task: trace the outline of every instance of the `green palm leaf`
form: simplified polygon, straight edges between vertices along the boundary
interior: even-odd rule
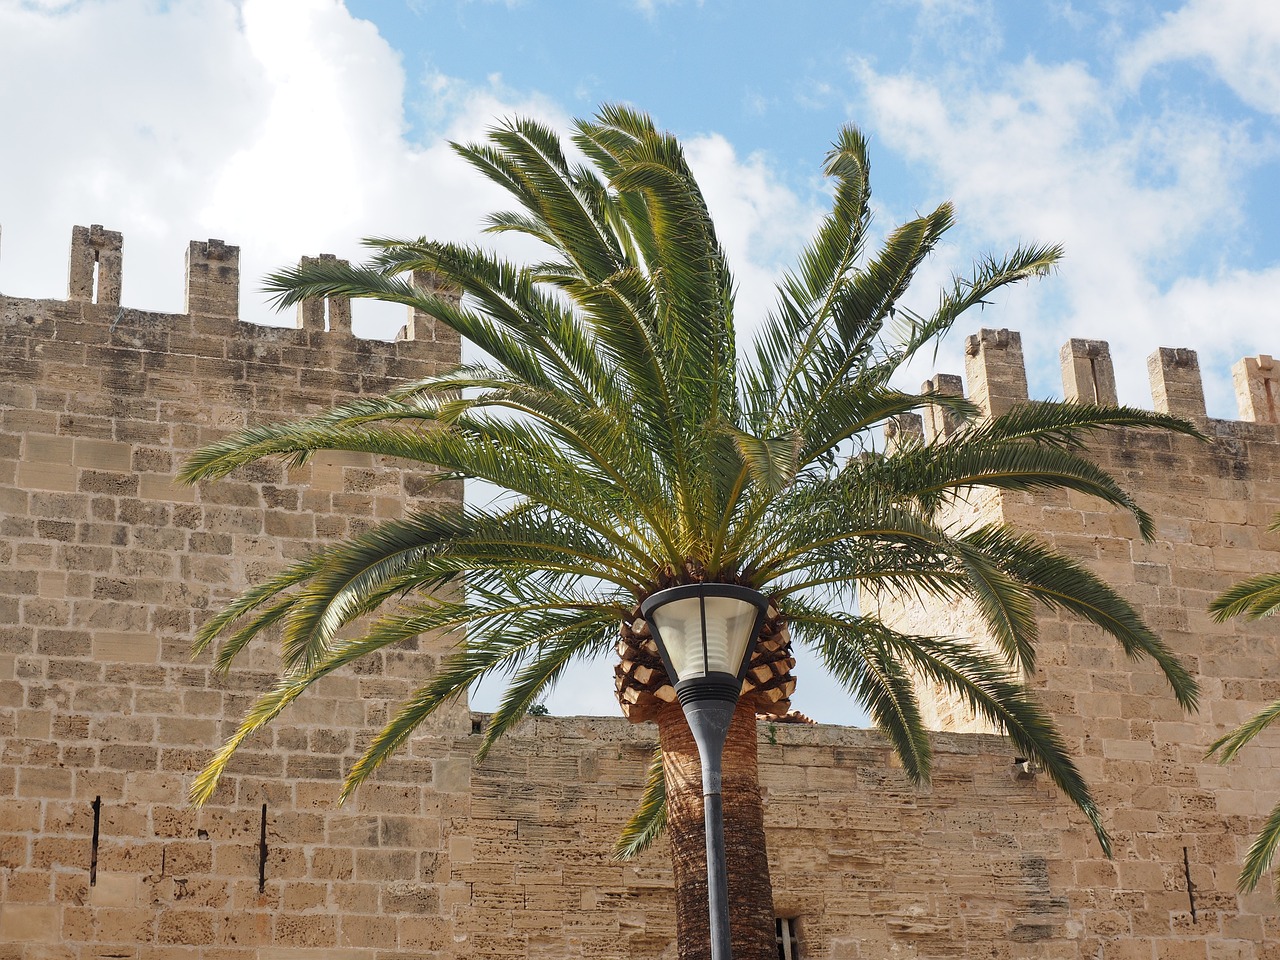
[[[1274,722],[1280,715],[1280,701],[1276,701],[1253,717],[1213,743],[1208,752],[1209,757],[1218,752],[1219,763],[1226,763],[1233,759],[1238,751]]]
[[[1236,616],[1244,616],[1250,619],[1257,619],[1271,614],[1280,607],[1280,573],[1261,574],[1241,581],[1225,591],[1211,603],[1209,609],[1217,623]]]
[[[934,311],[913,312],[912,283],[954,222],[949,203],[891,229],[872,247],[868,143],[853,126],[842,130],[825,164],[834,186],[829,214],[778,287],[776,305],[740,360],[732,273],[700,188],[678,141],[635,108],[613,105],[574,125],[573,143],[586,160],[572,160],[554,129],[524,118],[496,125],[481,144],[454,145],[459,156],[511,196],[511,207],[488,218],[489,232],[518,234],[543,248],[536,261],[521,266],[476,246],[419,239],[370,238],[364,266],[324,261],[273,273],[266,285],[280,306],[323,297],[373,298],[407,305],[476,345],[484,359],[296,421],[242,430],[199,451],[181,468],[183,481],[213,481],[267,457],[300,467],[321,451],[361,452],[421,468],[426,481],[482,480],[504,491],[490,508],[419,511],[325,546],[231,602],[200,627],[196,652],[217,643],[216,666],[224,670],[254,639],[279,633],[284,670],[195,782],[193,797],[208,799],[234,751],[320,679],[369,655],[424,634],[451,646],[356,762],[342,790],[346,796],[405,743],[422,721],[490,676],[507,684],[481,744],[481,756],[579,659],[603,650],[640,599],[665,586],[711,579],[769,590],[795,632],[884,730],[910,778],[929,776],[932,749],[921,719],[921,679],[938,686],[1007,733],[1088,817],[1106,847],[1099,813],[1056,733],[1019,680],[1035,663],[1037,611],[1047,605],[1080,617],[1116,638],[1131,657],[1153,660],[1184,707],[1195,705],[1196,684],[1130,605],[1084,568],[1003,527],[965,526],[948,513],[977,492],[1074,490],[1132,514],[1145,537],[1152,521],[1121,485],[1087,457],[1087,441],[1102,429],[1161,429],[1199,436],[1191,425],[1166,415],[1078,404],[1025,404],[991,420],[964,398],[909,393],[892,386],[904,367],[998,289],[1053,271],[1061,249],[1033,244],[982,261],[940,294]],[[992,643],[900,634],[871,614],[873,602],[972,601]],[[878,427],[928,406],[956,415],[958,430],[932,443],[901,438],[886,452],[878,451]],[[617,851],[630,856],[662,830],[665,790],[658,762]],[[1220,616],[1271,609],[1271,595],[1243,590],[1222,601]]]
[[[649,763],[645,786],[637,810],[626,823],[613,850],[613,859],[620,861],[632,860],[645,851],[662,832],[666,824],[666,787],[661,749],[656,747]]]
[[[1252,891],[1260,881],[1262,876],[1270,867],[1280,846],[1280,804],[1271,811],[1266,822],[1248,851],[1238,882],[1238,888],[1244,892]],[[1276,887],[1276,896],[1280,899],[1280,886]]]

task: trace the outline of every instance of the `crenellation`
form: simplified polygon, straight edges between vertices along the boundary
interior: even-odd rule
[[[967,336],[965,343],[965,375],[970,399],[988,416],[995,417],[1004,413],[1015,404],[1028,400],[1028,387],[1020,333],[1006,329],[995,330],[983,328],[978,334]]]
[[[920,414],[908,413],[893,417],[884,424],[884,432],[885,452],[887,456],[900,446],[916,442],[922,442],[924,438],[924,419]]]
[[[239,313],[240,247],[226,244],[221,239],[210,239],[204,242],[191,240],[186,255],[186,282],[185,313],[192,316],[236,318]]]
[[[1153,406],[1156,411],[1185,417],[1206,418],[1206,408],[1202,380],[1196,351],[1185,348],[1161,347],[1148,357],[1148,368]]]
[[[952,435],[963,421],[959,415],[943,407],[931,405],[923,408],[923,434],[927,442],[934,442],[946,439]],[[964,397],[964,383],[960,376],[952,374],[937,374],[931,379],[924,382],[921,387],[920,394],[934,394],[958,397]]]
[[[537,957],[651,957],[670,951],[673,931],[668,853],[663,844],[630,865],[611,862],[611,846],[642,790],[652,731],[617,718],[530,718],[481,763],[472,757],[484,719],[461,706],[435,719],[346,807],[336,805],[337,777],[445,651],[429,637],[324,683],[242,753],[210,805],[194,810],[184,799],[192,778],[279,669],[273,645],[256,645],[228,677],[189,657],[190,632],[230,597],[326,542],[430,500],[460,502],[462,486],[362,454],[321,454],[299,469],[261,463],[217,484],[175,485],[172,473],[190,450],[236,427],[302,415],[458,363],[457,335],[416,312],[396,344],[357,340],[333,303],[296,329],[243,323],[235,316],[237,248],[212,240],[188,248],[188,316],[145,313],[102,302],[0,300],[0,720],[0,955],[9,960],[98,960],[108,956],[262,960]],[[1018,769],[1008,740],[964,731],[938,734],[931,786],[913,789],[877,732],[832,726],[760,725],[761,776],[778,912],[799,918],[803,956],[1040,957],[1217,957],[1227,936],[1231,960],[1267,960],[1272,908],[1266,895],[1238,897],[1234,872],[1273,799],[1280,751],[1265,746],[1228,768],[1203,760],[1209,742],[1280,692],[1271,672],[1277,640],[1271,623],[1215,625],[1204,610],[1210,595],[1250,571],[1280,568],[1280,536],[1264,530],[1280,503],[1280,432],[1267,393],[1277,373],[1269,356],[1240,363],[1250,391],[1242,421],[1207,421],[1208,442],[1147,430],[1112,430],[1089,449],[1155,517],[1156,539],[1139,543],[1133,518],[1083,494],[971,496],[957,516],[969,524],[1008,521],[1069,553],[1123,592],[1203,682],[1204,709],[1184,715],[1150,665],[1131,662],[1094,627],[1046,608],[1037,615],[1040,657],[1031,684],[1093,784],[1118,849],[1111,862],[1045,776]],[[1019,334],[984,330],[965,345],[971,397],[992,415],[1027,397]],[[1101,341],[1071,340],[1062,351],[1066,397],[1115,403],[1109,348]],[[897,611],[913,633],[973,636],[973,609],[914,597]],[[912,437],[946,438],[960,425],[956,416],[930,409],[885,424],[886,448]],[[964,707],[922,705],[929,722],[955,730],[984,729]],[[103,803],[98,874],[90,887],[87,853],[95,799]],[[1184,402],[1188,366],[1173,350],[1165,402]],[[1187,915],[1183,846],[1200,899],[1197,923]],[[963,397],[962,378],[942,374],[923,391]],[[260,891],[258,839],[265,802],[269,851]],[[458,303],[457,293],[420,274],[423,291]]]
[[[122,274],[122,250],[123,238],[120,232],[105,229],[98,223],[89,227],[73,226],[70,251],[68,300],[110,306],[119,306],[121,302]]]
[[[442,324],[437,325],[433,317],[412,306],[408,308],[408,317],[406,325],[401,328],[395,339],[399,341],[425,341],[452,342],[457,336],[456,332]],[[416,270],[413,274],[413,282],[425,295],[437,297],[457,309],[461,301],[461,289],[444,282],[436,272],[427,270]]]
[[[1241,420],[1259,423],[1280,424],[1280,367],[1270,355],[1263,354],[1256,357],[1244,357],[1231,368]]]
[[[1101,405],[1117,406],[1118,400],[1112,360],[1108,343],[1104,341],[1072,338],[1059,350],[1065,401]]]
[[[298,304],[297,319],[297,326],[305,331],[321,333],[328,332],[350,337],[352,332],[351,319],[351,306],[349,297],[331,296],[330,297],[305,299]],[[302,256],[299,267],[307,267],[321,264],[341,266],[349,266],[348,261],[340,259],[332,254],[321,254],[317,257]]]
[[[185,305],[180,315],[126,308],[121,305],[123,234],[96,225],[73,227],[67,300],[29,299],[0,295],[0,338],[42,337],[58,347],[36,346],[35,350],[96,348],[107,351],[142,346],[151,353],[147,363],[155,369],[174,365],[187,356],[222,358],[250,343],[270,353],[273,343],[281,353],[266,360],[304,370],[316,364],[316,350],[325,351],[325,365],[332,369],[359,369],[362,375],[373,365],[379,368],[373,377],[400,376],[415,380],[449,365],[440,358],[460,355],[459,335],[420,314],[391,341],[353,337],[350,298],[335,297],[301,303],[296,328],[239,321],[240,248],[215,238],[190,242],[186,252]],[[33,363],[30,351],[0,350],[0,373],[19,373]],[[84,367],[81,359],[69,358],[68,377],[99,377],[112,366],[109,354],[102,354],[100,365]],[[430,281],[431,290],[458,303],[459,292]],[[331,254],[302,258],[303,263],[327,262],[344,263]]]

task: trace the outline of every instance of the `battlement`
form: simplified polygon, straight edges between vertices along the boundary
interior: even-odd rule
[[[124,234],[95,224],[72,227],[66,300],[21,300],[0,295],[0,325],[7,326],[19,321],[51,318],[54,322],[48,332],[58,339],[57,324],[103,324],[114,330],[141,326],[166,329],[175,333],[164,348],[180,355],[190,335],[232,339],[290,339],[289,331],[303,331],[291,338],[308,350],[327,347],[364,355],[372,351],[398,357],[442,361],[451,356],[456,364],[460,351],[460,339],[454,330],[436,324],[432,318],[410,307],[406,321],[392,342],[353,336],[350,298],[340,297],[306,300],[299,305],[294,327],[268,326],[240,321],[240,248],[219,239],[191,241],[186,252],[184,314],[169,314],[127,309],[121,304]],[[458,301],[459,292],[440,283],[433,275],[419,271],[413,278],[425,291]],[[302,265],[337,259],[331,254],[300,258]]]
[[[1020,333],[1015,331],[983,329],[965,340],[965,385],[969,398],[988,416],[1005,413],[1013,404],[1030,399]],[[1160,347],[1147,360],[1153,410],[1190,418],[1206,418],[1205,396],[1197,354],[1192,349]],[[1116,381],[1108,342],[1073,338],[1061,347],[1060,358],[1064,398],[1069,401],[1117,404]],[[1269,355],[1241,359],[1232,369],[1241,422],[1280,425],[1280,367]],[[941,373],[923,384],[920,392],[963,395],[960,376]],[[949,435],[955,425],[942,411],[929,411],[924,418],[923,431],[927,438]]]
[[[226,677],[189,649],[195,629],[233,597],[325,546],[415,510],[456,510],[464,488],[426,466],[360,451],[322,451],[302,465],[260,461],[223,480],[178,486],[173,475],[191,451],[248,426],[308,415],[457,363],[458,337],[413,313],[396,343],[352,336],[350,303],[340,298],[302,303],[295,328],[239,322],[239,248],[214,239],[188,246],[186,313],[148,313],[119,306],[123,237],[97,226],[75,228],[67,301],[0,298],[0,865],[0,958],[15,960],[199,957],[205,960],[362,960],[649,957],[673,953],[672,876],[659,849],[628,865],[612,861],[609,850],[643,790],[653,742],[621,718],[530,718],[479,764],[476,720],[461,702],[437,715],[343,808],[335,805],[341,779],[372,736],[447,654],[449,638],[426,633],[328,677],[238,753],[211,804],[195,811],[185,801],[193,777],[279,671],[272,644],[257,644]],[[1207,746],[1276,697],[1274,622],[1212,621],[1209,599],[1253,571],[1280,569],[1280,535],[1268,530],[1280,503],[1280,366],[1263,354],[1234,368],[1244,422],[1200,422],[1211,442],[1158,430],[1117,430],[1091,438],[1086,454],[1119,479],[1152,518],[1153,539],[1142,540],[1130,514],[1080,492],[973,491],[950,515],[969,526],[1004,522],[1062,552],[1114,586],[1192,671],[1204,693],[1199,714],[1183,714],[1150,663],[1135,663],[1097,626],[1051,604],[1036,607],[1037,661],[1031,685],[1096,794],[1117,849],[1104,859],[1081,815],[1002,738],[982,735],[961,702],[923,698],[925,723],[939,728],[931,787],[917,792],[879,734],[830,726],[760,726],[759,755],[777,915],[798,918],[805,956],[996,957],[1006,960],[1275,960],[1275,907],[1267,893],[1237,894],[1237,866],[1274,801],[1280,751],[1261,745],[1225,768],[1206,758]],[[1020,334],[983,329],[964,345],[968,394],[990,414],[1029,398]],[[906,635],[985,638],[986,619],[944,589],[884,598],[876,614]],[[1070,340],[1061,353],[1066,398],[1116,403],[1110,348],[1104,341]],[[1204,417],[1196,353],[1164,348],[1151,357],[1155,407]],[[951,434],[960,421],[936,408],[886,424],[886,443]],[[965,379],[943,372],[924,385],[932,394],[963,395]],[[429,274],[413,279],[434,296],[458,296]]]

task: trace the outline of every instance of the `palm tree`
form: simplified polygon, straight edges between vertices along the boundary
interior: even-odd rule
[[[1084,568],[1003,526],[944,523],[944,509],[976,490],[1078,490],[1133,513],[1146,537],[1152,521],[1112,478],[1082,456],[1077,446],[1092,431],[1121,425],[1195,431],[1178,419],[1131,409],[1048,403],[1023,406],[984,422],[964,399],[903,392],[890,380],[918,351],[938,341],[965,311],[1008,284],[1049,273],[1061,255],[1057,246],[1031,246],[980,263],[922,315],[901,304],[913,275],[953,222],[948,203],[893,230],[871,254],[867,143],[854,127],[842,129],[825,167],[835,186],[831,212],[778,289],[778,302],[747,354],[735,342],[733,279],[703,198],[678,142],[633,109],[611,105],[573,128],[584,162],[571,162],[552,130],[522,118],[490,130],[488,142],[454,149],[516,198],[517,210],[491,215],[487,228],[536,238],[550,251],[542,262],[518,266],[474,246],[374,238],[368,265],[312,264],[268,279],[282,306],[321,296],[367,297],[410,305],[470,338],[484,360],[300,421],[247,430],[197,452],[183,469],[185,481],[218,478],[263,457],[300,464],[318,450],[365,451],[439,466],[438,479],[480,478],[511,493],[490,506],[417,512],[329,546],[250,590],[202,626],[198,649],[221,637],[215,663],[223,669],[264,628],[281,630],[282,673],[194,783],[193,797],[205,801],[238,745],[324,676],[373,651],[428,631],[456,638],[457,646],[373,740],[343,785],[343,797],[374,772],[432,712],[496,671],[510,676],[479,753],[524,716],[573,661],[604,653],[624,634],[620,700],[656,722],[660,746],[639,811],[624,833],[622,852],[635,852],[666,824],[673,852],[681,958],[707,955],[702,806],[696,749],[655,656],[648,661],[636,604],[657,589],[690,582],[734,582],[765,592],[773,603],[757,684],[744,695],[725,750],[724,800],[735,957],[764,960],[776,950],[756,761],[755,710],[790,690],[788,638],[809,647],[883,729],[912,781],[930,775],[930,744],[917,707],[916,680],[938,684],[1009,735],[1019,752],[1036,759],[1108,844],[1100,814],[1053,725],[1019,680],[1034,664],[1037,602],[1069,611],[1108,630],[1131,656],[1152,658],[1184,707],[1195,705],[1196,684],[1128,603]],[[962,637],[904,635],[858,606],[859,598],[885,594],[975,599],[995,646]],[[948,439],[898,441],[889,455],[876,451],[876,427],[933,404],[964,421]],[[414,284],[415,271],[434,273],[432,290],[455,287],[461,301]],[[361,619],[357,637],[341,631]]]
[[[1280,607],[1280,572],[1256,575],[1237,583],[1212,601],[1209,608],[1215,622],[1221,623],[1233,617],[1244,616],[1251,620],[1274,614]],[[1274,860],[1280,845],[1280,804],[1276,804],[1248,852],[1237,883],[1242,893],[1254,890]],[[1208,755],[1218,754],[1219,763],[1227,763],[1242,748],[1280,716],[1280,701],[1276,701],[1235,729],[1212,744]],[[1280,515],[1276,516],[1269,529],[1280,532]],[[1276,883],[1276,895],[1280,899],[1280,882]]]

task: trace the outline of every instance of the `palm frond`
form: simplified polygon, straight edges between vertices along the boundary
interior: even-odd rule
[[[795,614],[796,638],[841,663],[851,676],[868,637],[889,657],[950,692],[980,716],[1010,736],[1019,751],[1035,760],[1091,822],[1105,855],[1110,855],[1110,842],[1098,808],[1050,718],[1038,706],[1019,679],[1010,673],[1008,664],[959,639],[935,636],[903,635],[872,617],[830,613],[816,608]],[[903,733],[892,726],[884,729],[910,776],[910,756],[904,757],[898,739]],[[861,689],[856,678],[849,691],[857,696]]]
[[[1206,756],[1212,756],[1217,753],[1219,763],[1226,763],[1233,759],[1240,749],[1256,737],[1280,716],[1280,701],[1276,701],[1241,725],[1217,740],[1210,747]]]
[[[786,275],[779,287],[779,307],[768,317],[756,343],[756,369],[746,374],[747,396],[767,404],[753,419],[754,426],[765,428],[779,384],[787,381],[799,368],[798,358],[807,351],[806,345],[821,334],[831,314],[832,303],[860,255],[870,219],[869,163],[866,140],[855,127],[845,126],[828,156],[824,172],[835,180],[832,212],[825,218],[814,240],[800,253],[798,273]]]
[[[1041,402],[1017,404],[1001,416],[970,424],[965,442],[1000,442],[1033,440],[1040,444],[1050,443],[1078,448],[1095,433],[1118,428],[1151,428],[1204,440],[1208,439],[1195,425],[1186,419],[1168,414],[1123,406],[1096,405],[1077,402]]]
[[[1154,520],[1111,475],[1082,455],[1056,444],[987,442],[986,438],[961,432],[948,439],[903,450],[896,455],[858,466],[872,476],[866,478],[901,498],[911,498],[931,512],[956,502],[973,489],[1028,491],[1053,489],[1081,492],[1132,513],[1144,538],[1149,539],[1154,535]]]
[[[1053,271],[1063,256],[1063,247],[1056,245],[1020,246],[1002,260],[986,257],[979,261],[973,274],[967,278],[954,277],[952,289],[942,294],[938,306],[930,318],[919,318],[905,312],[898,328],[901,354],[908,357],[949,330],[962,315],[974,306],[985,305],[989,297],[1001,288],[1027,279],[1044,277]]]
[[[628,820],[614,846],[613,859],[617,861],[630,861],[649,848],[667,826],[666,788],[661,749],[656,747],[649,763],[644,790],[636,810]]]
[[[489,216],[488,230],[531,237],[541,248],[534,262],[518,265],[476,246],[420,239],[368,238],[369,262],[358,267],[327,260],[277,272],[266,283],[281,306],[321,297],[373,298],[407,305],[473,342],[485,358],[295,422],[243,430],[196,453],[181,469],[185,482],[212,481],[267,457],[300,467],[321,451],[354,451],[425,466],[431,480],[478,479],[504,491],[489,509],[416,512],[331,544],[244,594],[201,626],[196,649],[221,641],[214,664],[223,669],[256,638],[280,632],[284,675],[254,706],[196,782],[194,797],[208,799],[234,750],[324,675],[422,633],[453,646],[358,759],[342,789],[344,797],[410,738],[419,723],[487,677],[503,677],[507,686],[480,747],[482,756],[578,658],[600,650],[638,600],[664,585],[710,578],[771,590],[796,632],[883,729],[910,779],[927,780],[932,757],[918,698],[925,679],[1009,734],[1018,749],[1037,759],[1107,843],[1100,815],[1053,725],[1017,680],[1034,665],[1038,604],[1068,611],[1115,637],[1130,657],[1152,659],[1186,708],[1197,700],[1194,680],[1123,598],[1080,565],[1002,527],[967,527],[950,514],[975,491],[1078,491],[1133,514],[1144,537],[1153,533],[1151,517],[1113,477],[1087,458],[1087,442],[1103,429],[1160,429],[1200,437],[1193,425],[1163,414],[1076,404],[1026,404],[987,420],[964,398],[906,393],[892,386],[904,365],[1002,287],[1052,272],[1062,255],[1057,246],[1026,245],[954,279],[932,312],[912,311],[911,285],[954,221],[950,203],[905,222],[872,249],[868,143],[853,126],[843,129],[825,164],[834,186],[830,212],[779,287],[776,306],[739,366],[733,278],[708,207],[678,140],[631,107],[610,104],[572,130],[585,162],[572,161],[553,128],[525,118],[499,124],[480,143],[454,146],[460,156],[509,194],[512,208]],[[973,602],[996,645],[989,651],[962,639],[901,634],[854,604],[879,599]],[[945,440],[900,442],[878,453],[877,426],[929,406],[961,421]],[[658,762],[617,853],[634,856],[662,829],[665,790]],[[1280,604],[1267,580],[1240,587],[1214,609],[1219,616],[1262,613]],[[1229,755],[1251,736],[1217,744]]]
[[[526,688],[535,691],[518,715],[509,712],[494,734],[494,739],[527,712],[527,706],[556,678],[569,658],[600,652],[600,623],[608,617],[615,625],[622,615],[621,608],[566,609],[555,601],[537,604],[533,603],[473,613],[467,620],[471,629],[466,644],[440,662],[437,673],[404,702],[355,763],[343,784],[340,796],[345,799],[407,740],[418,726],[442,706],[459,698],[478,681],[492,674],[510,671],[555,644],[552,666],[544,671],[538,668],[525,676]]]
[[[981,538],[960,537],[951,538],[949,545],[955,546],[964,575],[963,592],[973,600],[998,647],[1011,665],[1015,665],[1029,677],[1035,670],[1035,643],[1038,633],[1033,594],[1022,582],[1002,569],[998,561],[986,550]]]
[[[259,697],[235,730],[195,779],[189,793],[190,800],[197,805],[206,802],[216,790],[219,782],[236,751],[246,740],[278,716],[292,703],[316,682],[336,670],[381,648],[382,644],[365,639],[344,642],[329,651],[323,662],[309,672],[282,675],[273,688]]]
[[[885,640],[893,631],[871,618],[846,616],[842,617],[802,609],[794,599],[789,605],[788,616],[794,638],[815,651],[827,669],[868,713],[888,738],[908,777],[917,784],[928,782],[932,761],[932,750],[920,714],[912,677],[904,670],[901,659],[893,655]]]
[[[1238,882],[1238,888],[1243,892],[1249,892],[1256,888],[1262,877],[1274,861],[1277,851],[1280,847],[1280,804],[1271,811],[1261,830],[1248,851]]]
[[[1149,658],[1159,667],[1179,704],[1186,710],[1196,710],[1199,697],[1199,685],[1165,643],[1150,630],[1135,609],[1108,584],[1078,563],[1058,554],[1029,536],[1018,536],[1002,526],[987,526],[970,534],[970,539],[998,560],[1002,566],[1020,581],[1036,599],[1049,606],[1067,611],[1101,628],[1120,643],[1127,656],[1134,660]]]
[[[606,609],[587,610],[556,624],[554,630],[545,630],[537,648],[526,664],[515,673],[504,692],[497,709],[490,717],[477,756],[482,759],[501,736],[526,716],[530,706],[544,697],[553,687],[571,662],[611,650],[616,640],[617,625],[622,611]]]
[[[1268,573],[1245,579],[1235,584],[1212,601],[1209,608],[1215,622],[1221,623],[1233,617],[1244,616],[1249,619],[1256,619],[1270,615],[1280,608],[1280,573]]]
[[[232,624],[264,604],[276,600],[317,573],[323,561],[320,556],[314,555],[304,560],[294,564],[282,572],[247,590],[202,624],[197,631],[192,646],[193,657],[201,653]],[[255,630],[244,638],[241,645],[251,639],[259,630]]]
[[[1111,856],[1111,844],[1099,809],[1052,721],[1017,678],[1010,676],[1003,664],[961,641],[937,637],[898,644],[897,652],[927,679],[940,685],[965,701],[969,708],[1009,736],[1020,753],[1032,759],[1043,769],[1090,822],[1105,856]]]

